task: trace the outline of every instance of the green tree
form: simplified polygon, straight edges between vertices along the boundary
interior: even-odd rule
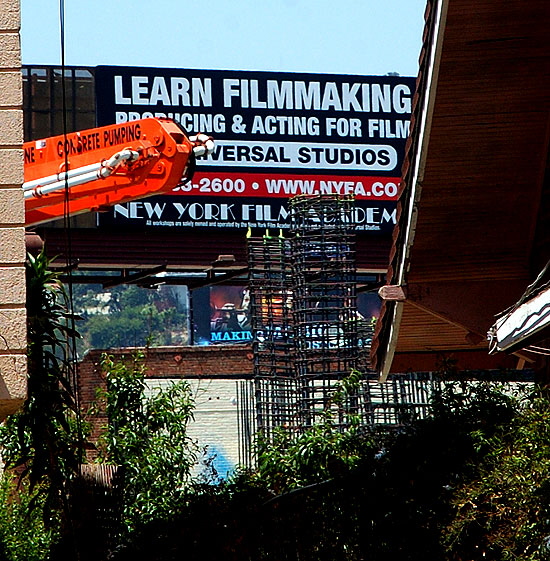
[[[133,559],[139,551],[152,561],[185,558],[191,560],[233,559],[323,561],[424,561],[428,560],[455,561],[499,560],[542,561],[549,558],[550,511],[550,403],[543,394],[516,396],[509,388],[488,383],[448,382],[434,395],[430,415],[389,431],[359,426],[352,418],[347,431],[338,423],[346,409],[347,395],[353,395],[355,380],[344,381],[320,422],[299,434],[280,428],[271,439],[260,441],[257,470],[240,470],[233,479],[212,488],[201,488],[169,519],[140,526],[126,549],[120,551],[119,561]]]
[[[46,526],[43,518],[46,495],[41,485],[31,490],[28,483],[24,481],[18,484],[15,477],[7,471],[0,476],[0,559],[7,561],[44,561],[50,558],[50,552],[52,545],[59,537],[59,530],[52,524]]]
[[[511,422],[503,425],[491,435],[479,429],[470,433],[477,449],[483,452],[482,458],[470,465],[472,476],[464,480],[457,488],[451,499],[453,515],[443,534],[446,547],[451,559],[462,560],[478,558],[503,561],[541,561],[550,558],[550,403],[546,393],[535,391],[515,398],[519,406]]]
[[[73,326],[74,320],[65,291],[57,275],[51,271],[49,261],[43,252],[35,257],[29,255],[26,262],[28,340],[28,365],[27,398],[20,412],[10,416],[0,428],[0,443],[5,468],[0,487],[0,549],[7,560],[48,559],[47,551],[60,534],[61,528],[70,524],[68,497],[71,479],[78,473],[79,465],[83,458],[84,438],[84,427],[77,410],[72,386],[74,359],[72,340],[78,335]]]
[[[29,478],[31,488],[42,483],[47,491],[46,509],[60,509],[66,496],[67,483],[77,471],[81,460],[84,440],[83,431],[72,388],[74,360],[71,342],[78,334],[74,328],[74,318],[69,310],[67,295],[56,273],[51,272],[48,258],[42,253],[35,257],[29,255],[26,264],[28,341],[28,373],[27,398],[20,412],[9,417],[0,431],[3,458],[8,468],[20,467],[25,468],[23,474]]]
[[[78,292],[79,296],[75,301],[78,308],[83,310],[84,321],[80,328],[84,339],[79,348],[80,354],[88,348],[106,349],[120,347],[131,347],[180,344],[186,342],[187,332],[187,311],[170,287],[163,287],[167,290],[152,290],[130,285],[117,287],[110,291],[109,313],[89,313],[85,310],[93,309],[97,303],[92,294],[100,292],[100,287]]]
[[[139,355],[131,361],[115,362],[110,356],[104,355],[102,366],[107,375],[107,390],[100,393],[100,398],[104,401],[109,422],[102,440],[102,461],[118,465],[122,474],[123,513],[125,526],[129,531],[152,520],[169,518],[184,505],[192,483],[192,472],[198,461],[199,449],[196,442],[188,436],[188,425],[193,420],[194,401],[189,385],[183,381],[172,384],[167,388],[146,394],[143,362]]]

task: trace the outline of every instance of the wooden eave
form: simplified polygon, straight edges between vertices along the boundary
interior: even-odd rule
[[[478,356],[484,367],[508,367],[516,364],[504,355],[488,358],[487,332],[495,320],[495,315],[515,302],[549,257],[548,185],[544,178],[547,166],[550,124],[549,98],[550,88],[550,6],[543,0],[529,2],[513,1],[434,0],[429,2],[411,129],[403,168],[402,185],[386,283],[406,289],[405,301],[387,300],[383,305],[371,352],[372,366],[384,377],[389,372],[424,369],[444,357]]]

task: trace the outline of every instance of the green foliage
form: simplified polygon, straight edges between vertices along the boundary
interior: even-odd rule
[[[146,346],[154,331],[159,329],[161,320],[154,307],[149,305],[128,308],[108,316],[98,315],[89,318],[87,325],[87,333],[91,347],[104,349],[120,347],[132,347]]]
[[[257,444],[257,472],[255,476],[277,494],[339,476],[350,471],[368,456],[374,456],[374,443],[369,439],[357,416],[353,414],[350,402],[359,386],[361,376],[359,372],[353,371],[337,384],[329,401],[321,416],[321,421],[299,433],[285,427],[279,427],[274,430],[271,439],[265,439],[260,434]],[[342,419],[346,420],[346,427],[342,429]]]
[[[548,547],[550,531],[550,401],[545,393],[536,392],[516,399],[520,406],[511,422],[503,425],[492,434],[472,433],[478,447],[484,451],[483,457],[470,467],[474,475],[461,484],[452,498],[453,516],[444,533],[444,543],[456,559],[466,559],[482,555],[484,559],[508,561],[531,561],[548,559],[550,551]]]
[[[44,522],[44,510],[47,493],[43,486],[37,486],[31,491],[28,484],[24,482],[18,486],[14,478],[8,473],[4,473],[0,479],[0,559],[7,561],[45,561],[50,559],[50,548],[59,536],[51,523],[47,528]]]
[[[123,507],[124,523],[129,530],[152,520],[169,518],[184,504],[190,488],[193,467],[197,464],[199,453],[197,445],[187,434],[188,425],[193,418],[194,402],[189,385],[183,381],[172,384],[167,388],[146,395],[143,364],[139,355],[130,364],[124,361],[116,362],[109,355],[104,355],[102,366],[107,375],[107,390],[100,397],[105,401],[109,422],[104,435],[102,460],[119,465],[123,476]]]
[[[171,287],[164,287],[166,290],[151,290],[132,285],[115,287],[108,293],[109,301],[103,305],[105,314],[92,312],[98,305],[97,295],[102,293],[101,285],[87,285],[86,289],[80,288],[75,291],[75,305],[82,310],[83,321],[80,328],[83,337],[79,349],[80,354],[88,348],[110,349],[108,348],[179,344],[186,342],[187,332],[187,313]]]
[[[23,467],[32,487],[43,484],[47,490],[46,513],[62,508],[68,479],[77,471],[81,456],[83,436],[70,383],[72,361],[70,345],[72,338],[78,335],[73,327],[74,319],[68,310],[67,296],[56,274],[50,271],[48,258],[42,253],[35,257],[29,255],[26,263],[28,332],[28,395],[21,412],[11,416],[0,430],[0,444],[3,450],[3,458],[8,468]]]
[[[406,425],[387,442],[370,482],[366,487],[368,518],[372,521],[370,543],[375,559],[401,559],[409,561],[428,559],[454,559],[445,551],[444,538],[447,525],[453,516],[451,502],[458,486],[475,476],[475,468],[486,452],[483,442],[506,427],[517,413],[516,401],[501,388],[487,383],[464,383],[448,382],[434,395],[431,414],[425,419],[413,421]]]
[[[214,488],[206,487],[191,496],[183,509],[164,522],[142,525],[116,560],[133,559],[140,552],[151,561],[179,559],[198,560],[230,559],[326,561],[422,561],[431,560],[464,561],[491,560],[542,561],[549,558],[550,524],[550,401],[543,393],[527,394],[511,392],[511,388],[487,383],[446,383],[434,396],[431,415],[390,432],[361,429],[355,421],[344,431],[340,424],[343,410],[351,415],[356,382],[353,377],[341,383],[320,423],[297,435],[286,429],[276,431],[271,441],[263,440],[259,445],[258,469],[238,471],[233,479]]]
[[[7,559],[47,559],[50,546],[59,537],[63,524],[67,523],[69,515],[67,499],[71,480],[78,471],[84,445],[83,426],[76,408],[70,382],[73,363],[72,340],[78,335],[73,326],[75,317],[70,312],[65,291],[56,274],[51,271],[49,259],[42,253],[35,257],[29,255],[26,264],[28,340],[28,373],[27,398],[20,412],[10,416],[0,428],[0,443],[5,469],[0,485],[0,528],[1,554]],[[18,473],[18,486],[14,484],[12,473]]]

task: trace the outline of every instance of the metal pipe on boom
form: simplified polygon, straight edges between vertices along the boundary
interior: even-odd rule
[[[61,218],[66,214],[70,216],[170,191],[179,185],[191,179],[195,168],[195,158],[212,152],[214,148],[213,138],[201,133],[190,137],[171,119],[148,118],[125,123],[111,125],[25,143],[24,147],[25,165],[25,182],[23,186],[26,210],[26,224],[30,226]],[[69,191],[68,206],[65,200],[65,188]]]

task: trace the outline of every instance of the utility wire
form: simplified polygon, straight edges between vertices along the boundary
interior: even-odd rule
[[[72,248],[72,232],[70,216],[70,193],[68,181],[68,174],[65,174],[64,207],[64,226],[66,253],[66,259],[65,263],[67,272],[68,303],[69,315],[68,319],[71,332],[68,337],[67,346],[67,354],[68,376],[74,400],[79,446],[82,447],[83,433],[80,407],[81,405],[77,363],[76,336],[72,271],[73,267]],[[67,146],[68,125],[67,120],[67,94],[65,52],[65,7],[64,0],[59,0],[60,40],[61,62],[62,110],[62,122],[64,142],[64,146]],[[68,150],[64,149],[64,162],[66,172],[69,168]],[[79,449],[80,456],[83,449]]]
[[[68,319],[70,331],[67,337],[66,360],[68,380],[73,394],[77,434],[78,458],[77,467],[78,472],[80,476],[83,451],[83,434],[80,404],[80,391],[78,381],[78,375],[76,345],[73,289],[72,274],[72,233],[70,219],[70,204],[68,174],[65,172],[64,207],[64,231],[66,239],[66,260],[68,295],[68,307],[69,315]],[[64,159],[65,171],[69,170],[68,150],[66,149],[68,129],[67,118],[66,75],[65,60],[65,7],[64,0],[59,0],[60,40],[61,62],[62,110],[62,121],[64,145]],[[65,497],[64,502],[69,519],[68,521],[71,532],[75,557],[75,561],[81,559],[71,514],[71,507]]]

